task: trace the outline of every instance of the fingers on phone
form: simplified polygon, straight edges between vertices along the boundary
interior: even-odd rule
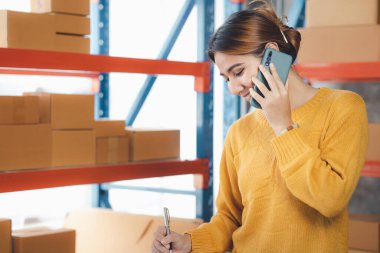
[[[284,85],[280,77],[274,64],[272,63],[270,63],[270,66],[269,66],[272,73],[272,75],[274,79],[278,89],[281,90],[284,88]]]
[[[263,104],[264,100],[264,98],[262,97],[256,92],[251,88],[250,87],[249,91],[253,99],[254,99],[261,105]]]
[[[264,96],[265,97],[267,96],[270,91],[268,89],[258,78],[254,77],[252,77],[252,81],[255,85],[260,91]]]

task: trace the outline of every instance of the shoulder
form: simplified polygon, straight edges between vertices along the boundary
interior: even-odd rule
[[[340,90],[336,89],[338,90],[331,90],[331,91],[327,97],[326,95],[326,99],[330,100],[333,109],[341,109],[344,111],[351,110],[358,107],[365,107],[365,103],[362,97],[358,94],[352,91],[346,90]]]

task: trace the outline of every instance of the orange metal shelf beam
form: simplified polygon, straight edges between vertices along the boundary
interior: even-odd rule
[[[295,67],[299,74],[303,77],[308,79],[312,82],[320,81],[331,82],[350,82],[359,81],[361,82],[378,81],[380,80],[380,62],[356,62],[354,63],[346,63],[324,64],[297,64]]]
[[[95,166],[71,168],[58,168],[14,171],[0,172],[0,193],[58,187],[88,184],[95,184],[125,180],[146,178],[190,174],[199,174],[203,176],[203,180],[202,189],[207,188],[209,178],[208,167],[208,159],[198,159],[196,160],[182,160],[160,161],[149,162],[131,163],[120,165],[113,165]]]
[[[33,73],[40,74],[68,76],[87,76],[92,77],[103,72],[138,73],[154,75],[158,74],[177,75],[189,75],[195,77],[195,90],[201,92],[209,92],[209,76],[210,64],[207,62],[196,62],[198,63],[188,62],[131,58],[113,57],[110,56],[70,53],[45,51],[20,49],[0,48],[0,65],[1,73],[7,73],[7,71],[15,71],[11,69],[16,69],[17,74],[22,74],[25,70],[24,74],[29,74]]]
[[[366,161],[363,169],[361,174],[362,176],[371,177],[376,177],[380,178],[380,161]]]

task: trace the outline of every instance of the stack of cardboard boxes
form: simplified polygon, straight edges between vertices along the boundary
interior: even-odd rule
[[[89,53],[90,49],[90,39],[86,36],[90,34],[90,18],[89,20],[90,11],[89,0],[32,0],[31,2],[32,12],[37,13],[47,13],[51,19],[51,21],[54,25],[54,51],[64,51],[82,53]]]
[[[39,105],[40,121],[51,126],[52,137],[51,148],[51,166],[55,167],[75,165],[90,165],[95,164],[95,134],[94,127],[95,123],[94,118],[94,95],[79,95],[38,93]]]
[[[40,124],[39,105],[39,100],[37,96],[20,97],[16,96],[0,96],[0,151],[2,155],[0,161],[0,170],[11,170],[37,168],[48,168],[51,164],[51,135],[50,124]]]
[[[368,0],[364,1],[360,0],[306,0],[306,29],[300,29],[302,37],[301,46],[298,57],[298,63],[304,64],[319,63],[358,62],[367,62],[380,60],[380,29],[379,20],[380,2],[377,0]]]
[[[129,161],[129,146],[128,139],[126,136],[124,128],[125,123],[124,121],[110,120],[99,120],[95,122],[96,144],[96,164],[112,164],[125,163]]]
[[[350,215],[349,228],[349,249],[350,247],[349,253],[380,253],[380,215],[362,215],[364,214],[359,215]]]
[[[9,170],[41,168],[101,164],[119,164],[131,161],[144,161],[168,159],[178,159],[180,152],[180,130],[156,129],[124,128],[124,121],[106,120],[94,121],[94,95],[53,94],[45,93],[25,93],[24,96],[0,96],[0,151],[2,155],[0,162],[0,170]]]
[[[32,13],[19,12],[4,10],[0,10],[0,47],[11,48],[31,49],[53,51],[57,51],[81,53],[90,53],[90,40],[88,37],[90,33],[89,4],[89,0],[32,0]]]

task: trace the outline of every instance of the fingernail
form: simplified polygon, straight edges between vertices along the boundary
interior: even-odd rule
[[[249,91],[251,95],[252,95],[254,91],[253,88],[250,88]]]
[[[275,67],[273,63],[270,63],[271,68],[272,67]]]

